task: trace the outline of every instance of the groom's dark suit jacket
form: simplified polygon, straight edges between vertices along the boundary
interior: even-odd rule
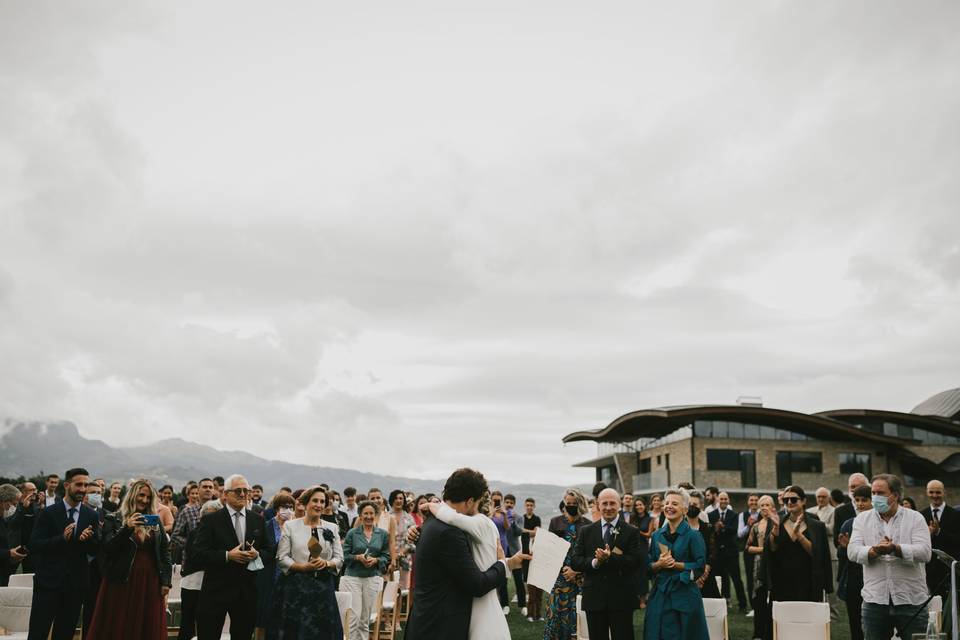
[[[467,640],[468,636],[473,600],[496,588],[505,578],[505,566],[499,561],[484,572],[476,568],[465,532],[429,517],[423,524],[415,556],[415,588],[412,608],[404,640]]]

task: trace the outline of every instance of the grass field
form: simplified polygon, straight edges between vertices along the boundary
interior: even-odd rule
[[[529,622],[521,616],[515,604],[511,604],[511,612],[507,618],[513,640],[542,640],[544,623],[539,622]],[[735,604],[733,609],[728,612],[728,627],[730,640],[751,640],[753,631],[753,619],[737,613]],[[843,601],[839,605],[839,620],[831,624],[831,640],[849,640],[850,636]],[[643,617],[644,611],[640,610],[635,614],[635,621],[636,639],[643,639]],[[509,581],[510,596],[512,601],[514,594],[513,582]]]

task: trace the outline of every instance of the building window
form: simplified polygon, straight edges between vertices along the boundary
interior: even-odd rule
[[[756,487],[756,463],[754,450],[714,449],[706,449],[707,471],[740,471],[741,477],[741,487]]]
[[[642,474],[651,473],[651,458],[645,458],[640,460],[639,459],[638,469],[638,473]]]
[[[729,439],[750,439],[773,440],[808,441],[814,439],[804,434],[780,428],[775,428],[770,426],[718,420],[696,420],[693,426],[694,436],[702,438]]]
[[[778,488],[782,488],[793,484],[792,472],[807,473],[822,473],[822,454],[818,452],[786,451],[777,451],[776,456],[776,471]]]
[[[845,474],[861,473],[868,477],[872,477],[871,468],[871,458],[870,454],[864,453],[838,453],[840,473]]]

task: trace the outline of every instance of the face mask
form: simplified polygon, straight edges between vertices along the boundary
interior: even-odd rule
[[[6,520],[14,516],[17,508],[16,505],[11,505],[4,511],[3,516]]]
[[[700,507],[696,506],[689,506],[687,512],[688,518],[698,518],[700,513]]]
[[[564,505],[564,509],[568,515],[573,516],[571,517],[578,515],[578,509],[577,505]]]
[[[293,518],[294,514],[294,510],[289,508],[283,508],[279,510],[278,515],[282,516],[288,520]]]
[[[334,500],[333,503],[334,509],[339,509],[341,505],[341,502],[338,500]]]
[[[87,496],[87,500],[90,507],[95,508],[100,508],[102,505],[102,494],[91,494]]]
[[[889,511],[890,507],[887,496],[873,495],[872,498],[872,505],[875,510],[881,515]]]

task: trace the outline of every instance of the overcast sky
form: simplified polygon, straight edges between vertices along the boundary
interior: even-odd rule
[[[762,396],[766,406],[807,411],[859,407],[905,410],[960,380],[960,2],[585,3],[581,2],[82,3],[0,0],[0,417],[74,420],[84,434],[121,446],[172,436],[293,461],[436,478],[463,464],[511,481],[589,482],[593,471],[569,467],[596,454],[594,444],[561,445],[565,433],[603,426],[627,411],[666,404],[732,402],[741,394]]]

